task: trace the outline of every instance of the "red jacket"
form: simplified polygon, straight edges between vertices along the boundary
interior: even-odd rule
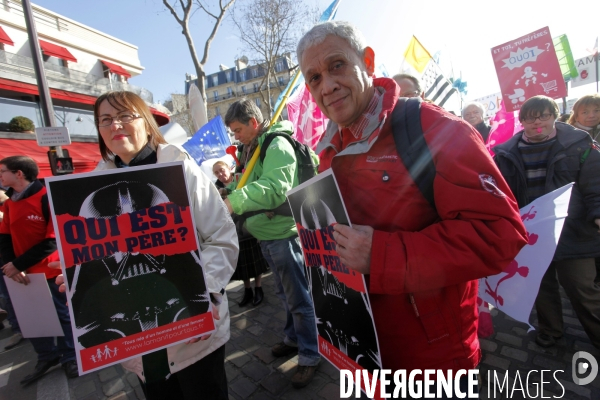
[[[366,278],[379,340],[383,369],[451,369],[474,368],[480,361],[481,353],[477,336],[477,308],[478,278],[500,273],[526,243],[526,231],[521,221],[518,207],[508,187],[485,148],[478,132],[465,122],[432,104],[421,103],[421,120],[424,136],[431,150],[437,172],[434,183],[434,194],[437,213],[423,196],[398,156],[391,130],[391,113],[399,95],[399,88],[390,78],[374,79],[374,85],[384,92],[379,120],[385,119],[383,126],[371,133],[365,130],[358,141],[344,147],[338,129],[328,129],[317,149],[327,146],[320,154],[320,171],[332,167],[352,223],[372,226],[375,230],[372,243],[370,274]]]

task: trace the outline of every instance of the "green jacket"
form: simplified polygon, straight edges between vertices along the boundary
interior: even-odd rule
[[[245,186],[241,189],[233,190],[228,196],[234,213],[239,215],[249,211],[266,210],[274,209],[286,201],[286,192],[298,185],[297,166],[294,149],[284,138],[276,137],[272,141],[268,149],[263,163],[258,159]],[[256,238],[260,240],[271,240],[282,239],[297,235],[297,229],[292,217],[276,215],[270,219],[262,213],[246,219],[245,228]],[[259,137],[259,144],[261,148],[266,135],[271,132],[283,132],[293,135],[293,124],[288,121],[283,121],[273,125],[268,131]],[[314,155],[314,163],[318,165],[318,157]]]

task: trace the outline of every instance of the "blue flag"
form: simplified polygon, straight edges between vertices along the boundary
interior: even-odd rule
[[[204,161],[210,159],[222,157],[226,155],[226,149],[231,143],[229,135],[221,117],[217,116],[211,120],[197,131],[187,142],[182,145],[184,148],[197,163],[199,166]]]

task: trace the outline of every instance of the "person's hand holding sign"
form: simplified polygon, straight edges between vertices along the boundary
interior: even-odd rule
[[[337,244],[336,250],[339,255],[341,261],[345,266],[362,274],[370,274],[370,260],[373,234],[374,230],[371,226],[355,225],[352,227],[340,224],[334,224],[334,238]]]
[[[2,268],[4,275],[10,278],[16,282],[22,284],[26,285],[30,283],[30,281],[26,273],[18,270],[13,264],[14,263],[10,262],[5,264]]]

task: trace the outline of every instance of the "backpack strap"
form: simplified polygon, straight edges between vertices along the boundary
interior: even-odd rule
[[[421,98],[399,98],[397,103],[392,113],[392,129],[397,152],[412,178],[425,198],[434,209],[436,209],[434,198],[433,186],[436,170],[430,150],[425,140],[421,124],[421,116],[420,114]]]
[[[267,150],[270,144],[275,137],[282,137],[286,139],[290,144],[296,151],[296,144],[293,138],[288,134],[280,132],[273,132],[266,134],[265,138],[261,147],[259,156],[261,163],[264,163],[264,158],[265,160]]]
[[[249,211],[242,214],[238,216],[239,221],[242,226],[246,219],[256,215],[262,214],[266,212],[272,212],[278,215],[285,216],[293,216],[289,205],[287,201],[283,203],[274,209],[270,210],[265,209],[253,211]],[[259,158],[263,164],[265,159],[267,150],[270,144],[275,137],[282,137],[286,138],[293,148],[296,149],[296,145],[294,139],[289,135],[285,133],[279,132],[273,132],[266,135],[262,145],[260,149]]]
[[[586,150],[582,155],[580,159],[580,164],[583,164],[589,155],[591,151],[591,147],[587,149]]]

